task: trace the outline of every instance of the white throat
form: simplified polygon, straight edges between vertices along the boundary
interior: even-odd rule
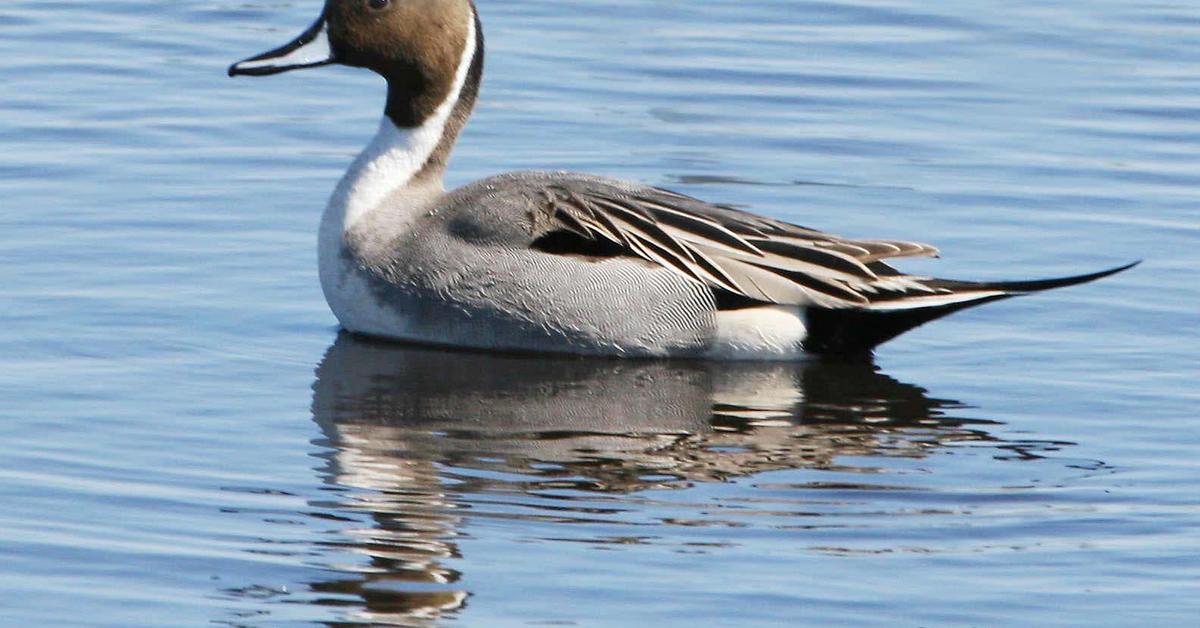
[[[329,203],[323,222],[333,220],[339,222],[343,233],[368,214],[379,208],[381,203],[394,192],[407,186],[426,164],[442,139],[446,125],[460,96],[476,52],[475,16],[472,10],[469,15],[466,42],[451,89],[446,98],[420,126],[413,128],[399,128],[385,115],[374,138],[357,157],[339,183]]]

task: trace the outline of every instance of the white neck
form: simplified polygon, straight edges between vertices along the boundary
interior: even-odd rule
[[[374,138],[358,156],[339,183],[330,201],[326,214],[327,218],[339,217],[343,231],[348,230],[366,215],[378,208],[387,197],[410,184],[415,176],[426,164],[442,140],[446,125],[460,96],[476,51],[475,15],[469,14],[466,42],[451,89],[446,98],[420,126],[413,128],[399,128],[385,115]]]

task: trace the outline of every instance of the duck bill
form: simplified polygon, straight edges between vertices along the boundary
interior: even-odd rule
[[[293,41],[283,46],[251,58],[233,64],[228,71],[229,76],[263,76],[276,74],[298,69],[327,65],[335,62],[335,56],[330,45],[326,18],[322,17]]]

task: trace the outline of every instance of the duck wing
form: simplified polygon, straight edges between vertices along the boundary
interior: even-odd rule
[[[938,250],[930,245],[907,241],[845,238],[704,201],[659,188],[610,185],[593,180],[548,183],[542,190],[546,220],[534,220],[536,233],[533,247],[565,254],[586,254],[604,249],[638,257],[715,289],[761,304],[813,305],[829,308],[865,308],[876,302],[909,295],[933,296],[948,290],[927,285],[922,278],[903,274],[882,262],[891,258],[937,256]]]

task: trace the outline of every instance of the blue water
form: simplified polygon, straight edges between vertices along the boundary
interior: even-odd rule
[[[490,53],[481,104],[452,161],[451,184],[515,168],[569,168],[640,180],[846,235],[932,241],[944,259],[908,263],[905,269],[961,278],[1021,278],[1089,271],[1145,257],[1142,267],[1092,285],[991,305],[923,328],[883,347],[875,365],[733,365],[545,359],[446,353],[341,338],[316,284],[315,229],[325,197],[375,127],[383,98],[380,80],[356,70],[327,68],[256,80],[226,79],[228,63],[285,42],[316,17],[317,0],[112,0],[88,3],[7,0],[0,12],[0,625],[21,626],[397,624],[414,626],[977,625],[1192,625],[1200,612],[1200,257],[1200,12],[1194,3],[1096,0],[991,2],[709,0],[681,3],[622,0],[480,0]]]

